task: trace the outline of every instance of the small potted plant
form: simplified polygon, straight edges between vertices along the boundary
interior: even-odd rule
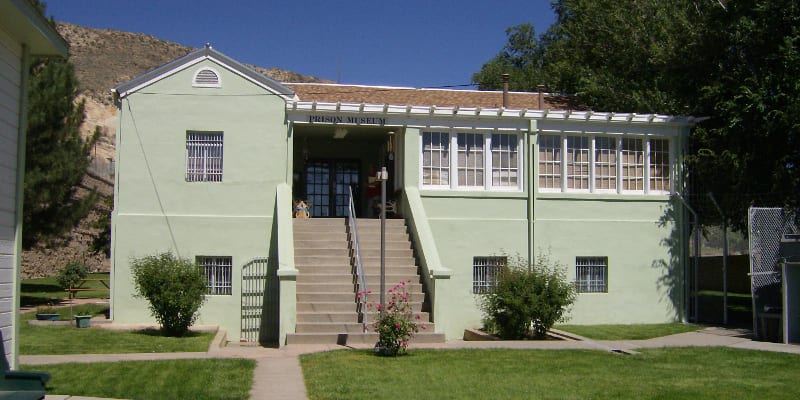
[[[74,316],[75,322],[75,324],[77,328],[88,328],[90,327],[90,323],[92,316],[90,315],[76,315]]]
[[[58,321],[60,316],[56,308],[49,306],[41,306],[37,307],[35,316],[37,320],[44,321]]]

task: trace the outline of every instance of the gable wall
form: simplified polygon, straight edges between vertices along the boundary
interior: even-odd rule
[[[232,339],[238,338],[241,267],[253,258],[269,256],[276,186],[286,180],[287,140],[284,100],[218,64],[207,60],[142,89],[121,100],[120,123],[117,145],[116,193],[113,220],[113,317],[115,322],[126,323],[152,321],[143,300],[133,298],[133,287],[128,265],[131,258],[167,251],[194,260],[195,256],[233,256],[233,296],[209,296],[198,323],[221,324]],[[223,131],[223,182],[186,182],[186,131]],[[220,73],[222,88],[196,88],[191,86],[193,74],[201,66],[210,66]]]

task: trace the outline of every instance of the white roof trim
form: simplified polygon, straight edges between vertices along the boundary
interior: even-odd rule
[[[353,113],[364,114],[383,114],[389,116],[456,118],[476,118],[485,120],[498,119],[533,119],[554,121],[619,123],[636,124],[656,124],[690,126],[697,122],[694,117],[674,116],[655,114],[615,113],[587,111],[555,110],[539,110],[473,107],[449,107],[381,104],[304,101],[293,100],[286,103],[287,112]]]
[[[279,95],[288,102],[297,100],[297,95],[288,96],[285,94],[276,92],[275,90],[262,83],[257,81],[239,71],[226,63],[211,55],[203,55],[167,71],[126,90],[118,93],[119,98],[123,98],[130,94],[140,90],[161,80],[185,70],[201,62],[208,60],[213,62],[223,67],[229,71],[253,83],[262,88]],[[219,76],[221,82],[221,76]]]

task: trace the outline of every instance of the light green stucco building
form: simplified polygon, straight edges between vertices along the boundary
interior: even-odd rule
[[[297,329],[299,270],[295,265],[293,200],[310,200],[313,218],[343,217],[347,207],[346,187],[353,188],[357,216],[367,218],[375,216],[375,172],[385,165],[389,173],[389,196],[407,225],[415,263],[425,294],[425,308],[436,329],[448,339],[461,338],[464,329],[481,325],[476,293],[491,285],[492,269],[505,261],[504,254],[533,258],[544,254],[563,265],[581,292],[571,314],[571,324],[648,323],[684,320],[686,305],[687,215],[673,196],[683,189],[682,161],[692,120],[680,117],[559,110],[557,97],[541,93],[511,93],[275,82],[207,46],[114,88],[119,108],[114,209],[112,219],[112,317],[115,323],[151,322],[144,300],[134,298],[129,259],[166,251],[199,261],[209,276],[209,296],[198,323],[220,325],[234,342],[243,337],[243,289],[244,269],[259,262],[268,264],[263,305],[262,337],[282,344]]]

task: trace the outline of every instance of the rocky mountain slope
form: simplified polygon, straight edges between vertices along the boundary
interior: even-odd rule
[[[69,44],[70,52],[69,58],[74,67],[79,86],[78,101],[85,101],[85,121],[81,128],[82,135],[89,137],[98,126],[103,133],[93,151],[94,160],[91,169],[92,174],[83,180],[81,194],[93,189],[108,197],[113,194],[113,163],[116,128],[116,111],[110,91],[115,86],[143,73],[189,53],[193,48],[160,39],[150,35],[105,29],[94,29],[57,21],[56,28]],[[22,253],[22,278],[53,275],[69,261],[74,260],[85,262],[93,270],[108,270],[108,258],[91,253],[89,247],[92,237],[98,233],[91,223],[101,215],[108,212],[102,204],[98,204],[94,212],[73,231],[64,243],[42,243],[30,250]],[[247,65],[259,72],[281,82],[332,82],[273,67],[269,68]]]

